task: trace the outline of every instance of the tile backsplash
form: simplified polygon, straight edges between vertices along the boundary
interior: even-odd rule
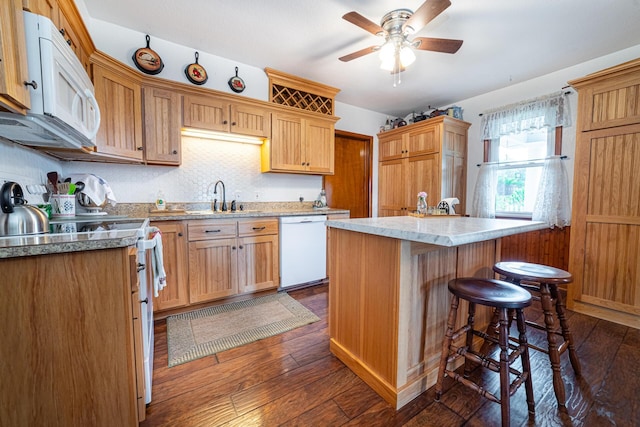
[[[119,203],[153,203],[159,191],[163,192],[167,203],[208,202],[213,199],[213,184],[218,180],[222,180],[225,184],[227,200],[237,199],[242,202],[298,201],[301,195],[306,200],[316,200],[322,185],[322,177],[305,175],[260,173],[260,147],[255,145],[182,137],[182,163],[181,167],[111,164],[88,162],[61,162],[63,175],[74,173],[93,173],[105,179],[111,187]]]

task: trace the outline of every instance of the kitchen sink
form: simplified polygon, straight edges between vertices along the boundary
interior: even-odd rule
[[[189,211],[188,209],[185,213],[188,215],[212,215],[214,214],[219,215],[232,214],[253,213],[260,213],[264,211],[256,210],[243,210],[231,211],[229,210],[224,212],[218,211],[220,212],[215,212],[209,209],[210,210],[195,210]]]

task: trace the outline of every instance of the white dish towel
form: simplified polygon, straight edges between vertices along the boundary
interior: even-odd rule
[[[153,236],[152,240],[154,240],[155,244],[152,250],[152,256],[151,256],[154,285],[154,296],[158,297],[160,292],[166,285],[166,274],[163,261],[163,249],[161,233],[158,231]]]

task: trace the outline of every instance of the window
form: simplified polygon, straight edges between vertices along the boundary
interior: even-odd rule
[[[560,153],[555,153],[555,132],[546,128],[523,131],[519,133],[504,135],[489,141],[488,161],[499,163],[496,170],[496,189],[495,212],[496,216],[519,217],[531,217],[544,164],[544,159],[549,156]]]
[[[480,168],[472,202],[471,211],[472,216],[493,218],[497,216],[506,217],[536,218],[556,212],[558,208],[551,206],[561,190],[556,191],[554,185],[548,186],[549,182],[556,183],[556,178],[565,174],[562,166],[553,168],[556,163],[549,157],[561,154],[562,127],[570,125],[566,93],[558,92],[553,94],[488,111],[482,114],[481,133],[484,144],[484,163]],[[562,171],[553,174],[556,169]],[[547,197],[548,193],[555,197]]]

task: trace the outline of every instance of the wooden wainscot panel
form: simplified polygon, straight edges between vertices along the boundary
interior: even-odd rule
[[[528,262],[551,266],[565,270],[568,270],[569,247],[571,227],[560,228],[556,227],[508,236],[502,238],[501,261],[519,261]]]

